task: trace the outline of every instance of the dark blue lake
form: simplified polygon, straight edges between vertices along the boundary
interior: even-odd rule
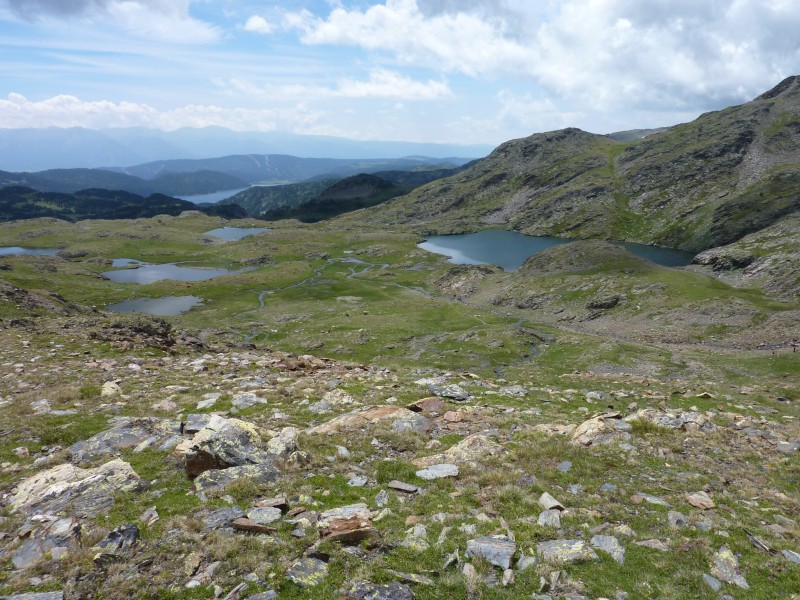
[[[570,243],[576,240],[563,238],[540,236],[529,236],[512,231],[500,230],[484,230],[476,233],[441,236],[432,236],[418,246],[428,251],[448,256],[453,264],[494,264],[507,271],[517,270],[527,258],[552,246]],[[695,254],[674,249],[630,243],[619,243],[637,256],[661,265],[673,267],[688,265]]]

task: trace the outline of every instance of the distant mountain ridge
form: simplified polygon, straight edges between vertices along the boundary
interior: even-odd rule
[[[730,243],[800,210],[800,76],[788,78],[751,102],[703,115],[694,121],[625,142],[571,128],[543,133],[505,143],[458,174],[424,186],[356,217],[372,224],[408,223],[421,232],[462,232],[486,225],[512,229],[528,234],[627,240],[697,251]]]
[[[301,157],[329,157],[343,159],[368,159],[410,156],[426,156],[442,159],[454,156],[478,158],[491,152],[492,145],[480,144],[465,145],[387,141],[363,141],[327,136],[302,135],[279,132],[239,132],[220,127],[184,128],[169,132],[139,127],[92,130],[79,127],[65,128],[0,129],[0,169],[7,171],[23,171],[32,172],[58,168],[98,168],[110,166],[126,166],[171,159],[202,159],[228,155],[265,154],[285,154]]]

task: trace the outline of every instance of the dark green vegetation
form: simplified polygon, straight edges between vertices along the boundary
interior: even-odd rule
[[[93,189],[84,189],[72,194],[52,192],[41,192],[30,188],[17,186],[0,188],[0,221],[49,217],[73,222],[88,219],[124,219],[147,218],[162,214],[175,216],[185,211],[198,210],[207,214],[233,218],[245,216],[244,210],[236,204],[198,206],[191,202],[159,194],[153,194],[145,198],[136,194],[119,190]]]

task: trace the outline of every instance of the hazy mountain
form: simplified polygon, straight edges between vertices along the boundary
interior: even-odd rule
[[[287,154],[303,157],[328,157],[344,159],[380,158],[422,155],[442,159],[454,156],[475,158],[485,156],[492,148],[488,145],[466,145],[379,141],[359,141],[327,136],[308,136],[277,132],[238,132],[219,127],[185,128],[169,132],[138,127],[96,130],[74,127],[69,128],[15,129],[0,129],[0,169],[8,171],[38,171],[56,168],[86,168],[135,165],[155,161],[189,158],[197,159],[239,154]]]
[[[382,224],[410,223],[422,231],[452,232],[470,230],[479,225],[492,225],[532,234],[623,239],[697,251],[735,241],[745,235],[768,226],[800,209],[800,77],[790,77],[768,92],[745,104],[706,114],[691,122],[627,142],[572,129],[538,134],[504,143],[489,155],[456,175],[429,184],[358,217]]]

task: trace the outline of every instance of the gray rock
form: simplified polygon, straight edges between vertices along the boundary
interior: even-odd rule
[[[778,452],[785,454],[791,454],[797,452],[800,448],[800,442],[794,442],[778,441],[776,444],[776,448]]]
[[[362,487],[366,485],[368,481],[368,477],[361,475],[354,475],[348,480],[347,485],[351,487]]]
[[[569,461],[563,461],[557,466],[557,470],[558,470],[563,473],[567,473],[573,465],[573,463]]]
[[[664,499],[660,497],[648,494],[642,493],[638,493],[634,495],[640,497],[644,501],[650,504],[666,507],[671,507],[670,503]]]
[[[208,414],[203,414],[191,413],[186,416],[186,419],[184,425],[184,433],[192,435],[198,432],[208,425],[212,415]]]
[[[16,550],[12,556],[12,563],[16,569],[28,569],[33,567],[39,563],[45,556],[49,552],[57,546],[56,540],[50,537],[32,538],[24,541]]]
[[[322,400],[315,403],[309,406],[309,411],[315,414],[323,414],[328,413],[332,411],[332,407],[330,403],[326,401]]]
[[[704,574],[703,577],[704,582],[710,587],[711,587],[713,591],[718,592],[722,589],[722,583],[717,579],[708,574]]]
[[[457,384],[441,385],[433,384],[429,384],[428,388],[430,392],[438,397],[449,398],[458,401],[465,401],[469,399],[470,394]]]
[[[196,490],[204,493],[211,492],[215,492],[223,489],[232,483],[239,480],[248,480],[258,484],[266,484],[274,482],[277,478],[280,472],[270,464],[261,464],[259,465],[248,465],[223,469],[205,471],[195,478],[194,485]]]
[[[467,542],[466,557],[477,556],[484,558],[491,564],[504,569],[509,569],[512,563],[513,556],[516,551],[516,543],[506,538],[482,537]]]
[[[397,432],[401,432],[410,431],[422,434],[429,432],[432,428],[432,424],[430,420],[421,414],[415,413],[411,416],[395,420],[392,424],[392,431]]]
[[[597,560],[598,556],[590,546],[585,542],[581,540],[570,540],[563,539],[537,543],[537,552],[545,562],[555,565],[560,565],[593,560]]]
[[[134,524],[128,524],[114,529],[102,540],[95,545],[97,547],[113,553],[126,552],[130,552],[140,539],[140,533],[138,527]]]
[[[414,595],[409,586],[395,582],[386,585],[382,585],[366,582],[358,582],[353,584],[344,591],[341,600],[414,600]]]
[[[714,556],[711,566],[711,575],[724,582],[735,585],[743,589],[749,589],[749,585],[741,574],[739,568],[738,561],[736,557],[727,545],[723,545],[720,549]]]
[[[244,392],[237,394],[232,398],[232,405],[239,409],[245,409],[260,404],[268,404],[267,400],[258,397],[255,393],[249,392]]]
[[[56,591],[54,592],[34,592],[24,593],[2,596],[3,600],[64,600],[64,595],[63,591]]]
[[[459,472],[458,466],[451,464],[435,464],[421,470],[416,471],[416,475],[421,478],[427,480],[432,480],[449,477],[454,477],[458,476]]]
[[[676,527],[685,527],[689,526],[689,522],[688,518],[684,514],[677,511],[669,511],[668,516],[668,521],[671,526]]]
[[[176,421],[151,417],[134,418],[130,417],[118,417],[112,420],[113,427],[86,440],[77,442],[71,446],[69,450],[75,461],[80,463],[93,460],[102,456],[117,455],[123,450],[141,451],[146,449],[157,450],[170,450],[176,447],[182,440],[180,433],[180,423]]]
[[[800,564],[800,555],[796,552],[787,549],[783,549],[782,553],[785,558],[791,562]]]
[[[421,524],[417,524],[406,532],[406,537],[399,545],[414,552],[422,552],[429,548],[430,544],[427,540],[427,530],[425,526]]]
[[[651,539],[647,540],[636,542],[635,541],[636,545],[665,552],[667,552],[671,549],[661,541],[657,539]]]
[[[417,493],[420,489],[418,487],[412,484],[405,483],[397,480],[393,480],[387,484],[389,488],[409,494]]]
[[[246,515],[248,519],[260,525],[267,525],[275,522],[281,519],[282,515],[282,511],[278,508],[272,507],[254,507],[247,511]]]
[[[559,510],[563,511],[565,507],[551,495],[547,492],[543,492],[538,501],[538,502],[541,507],[546,510]]]
[[[558,528],[561,526],[560,521],[560,510],[546,510],[541,512],[538,518],[537,525]]]
[[[615,537],[604,535],[594,535],[590,541],[591,545],[596,549],[601,550],[609,554],[620,564],[624,564],[624,558],[625,550],[624,548]]]
[[[599,491],[602,492],[613,492],[618,490],[616,489],[618,489],[616,485],[612,483],[606,483],[601,486],[600,485]]]
[[[386,490],[381,490],[375,497],[375,502],[378,507],[382,508],[388,504],[390,497]]]
[[[203,524],[209,529],[217,529],[230,526],[231,522],[246,515],[241,509],[233,507],[224,507],[211,512],[206,516],[202,518]]]
[[[304,588],[317,586],[324,580],[328,573],[328,565],[321,560],[314,558],[302,558],[295,561],[290,567],[287,572],[287,579],[299,586]]]
[[[274,600],[279,597],[278,593],[273,590],[269,590],[257,593],[246,597],[242,600]]]
[[[518,560],[516,566],[517,571],[524,571],[532,567],[537,566],[540,562],[539,558],[526,555],[523,554]]]
[[[511,397],[524,397],[528,395],[529,391],[528,389],[520,385],[509,386],[501,387],[498,391],[500,394]]]

